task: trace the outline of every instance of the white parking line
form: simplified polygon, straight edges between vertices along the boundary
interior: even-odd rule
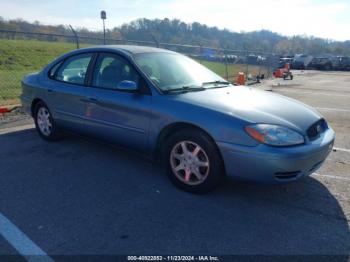
[[[346,112],[350,112],[350,109],[334,108],[330,108],[318,107],[314,107],[317,109],[323,111],[321,110],[328,111],[335,111]]]
[[[333,147],[333,150],[337,151],[341,151],[345,152],[350,153],[350,149],[341,148]]]
[[[0,213],[0,234],[11,246],[17,250],[19,254],[23,256],[27,261],[42,261],[49,262],[53,261],[44,251],[33,242],[15,225],[8,219]],[[41,256],[39,258],[35,256]]]
[[[314,176],[325,177],[329,178],[342,180],[349,181],[350,181],[350,178],[337,176],[329,175],[324,175],[317,173],[313,173]]]

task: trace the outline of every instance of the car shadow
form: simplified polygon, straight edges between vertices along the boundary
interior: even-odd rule
[[[69,136],[57,143],[48,143],[39,139],[33,129],[6,134],[0,135],[0,143],[3,149],[0,153],[0,210],[49,254],[199,254],[228,255],[236,254],[265,255],[337,255],[338,261],[348,261],[350,251],[350,241],[349,218],[345,214],[343,209],[349,209],[349,201],[340,194],[334,195],[321,180],[309,177],[293,183],[281,185],[265,185],[235,181],[229,178],[216,190],[206,195],[194,195],[180,191],[170,183],[159,166],[134,152],[113,147],[74,136]],[[332,191],[345,186],[337,180],[332,187]]]

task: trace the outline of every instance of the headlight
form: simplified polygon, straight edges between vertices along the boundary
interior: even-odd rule
[[[277,146],[287,146],[303,144],[304,142],[304,138],[301,134],[286,127],[276,125],[264,124],[256,124],[254,125],[250,125],[245,127],[246,132],[252,137],[256,140],[260,142],[268,145]]]

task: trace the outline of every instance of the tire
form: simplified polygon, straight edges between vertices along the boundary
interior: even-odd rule
[[[223,162],[219,150],[210,137],[202,131],[195,129],[186,129],[173,134],[166,142],[164,148],[162,151],[162,162],[166,169],[169,178],[175,186],[185,191],[192,193],[201,194],[206,193],[214,189],[223,179],[225,172]],[[179,167],[178,171],[174,170]]]
[[[56,141],[60,139],[61,135],[56,125],[49,109],[44,102],[40,101],[35,105],[34,114],[34,120],[36,128],[36,129],[40,137],[47,141]]]
[[[293,80],[293,75],[290,75],[290,80]]]

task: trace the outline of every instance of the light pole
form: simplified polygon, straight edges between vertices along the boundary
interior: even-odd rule
[[[105,25],[106,13],[103,9],[100,13],[101,18],[103,21],[103,31],[104,45],[106,45],[105,29]]]

